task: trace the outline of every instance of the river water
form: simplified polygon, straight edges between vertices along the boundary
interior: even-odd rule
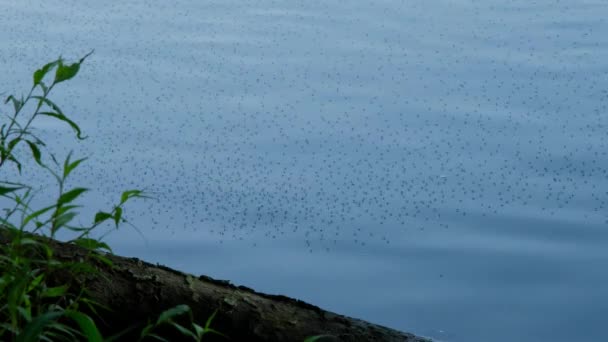
[[[37,132],[62,153],[73,149],[78,156],[91,155],[71,182],[94,190],[87,200],[92,206],[109,208],[123,189],[145,188],[156,198],[128,206],[125,213],[140,232],[126,226],[108,238],[117,253],[161,263],[195,274],[205,274],[268,292],[293,296],[337,312],[444,341],[604,341],[608,305],[608,25],[608,3],[601,1],[333,1],[124,1],[108,4],[98,1],[0,1],[0,92],[23,93],[30,88],[32,71],[60,55],[72,61],[94,49],[77,78],[58,87],[53,97],[70,117],[79,123],[89,138],[76,145],[68,126],[41,120]]]

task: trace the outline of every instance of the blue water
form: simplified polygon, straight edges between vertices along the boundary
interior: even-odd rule
[[[77,78],[57,88],[54,98],[90,138],[76,145],[68,126],[49,121],[40,121],[37,132],[62,153],[73,149],[78,156],[91,155],[71,184],[87,184],[96,191],[86,199],[93,208],[110,207],[123,189],[144,188],[157,198],[128,206],[126,214],[142,234],[127,226],[107,238],[118,254],[135,256],[190,272],[226,279],[263,291],[293,296],[337,312],[444,341],[604,341],[608,303],[608,79],[608,3],[601,1],[251,1],[123,1],[108,5],[98,1],[0,1],[0,92],[21,93],[30,88],[32,71],[60,55],[74,60],[94,49]]]

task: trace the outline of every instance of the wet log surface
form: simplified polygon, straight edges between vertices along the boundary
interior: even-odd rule
[[[217,313],[210,327],[229,336],[231,341],[303,341],[308,337],[318,335],[330,335],[317,341],[397,341],[420,342],[429,340],[382,326],[330,312],[299,300],[280,295],[263,294],[246,287],[233,285],[227,281],[213,279],[207,276],[194,276],[160,265],[154,265],[138,259],[104,254],[113,263],[113,267],[100,263],[94,263],[100,274],[78,280],[79,285],[87,288],[88,295],[95,301],[112,310],[110,311],[98,310],[98,325],[105,335],[110,335],[131,327],[142,327],[165,310],[180,304],[190,305],[195,321],[202,326],[217,309]],[[56,259],[68,261],[87,258],[89,251],[78,246],[53,240],[47,240],[54,251]],[[72,275],[59,272],[52,280],[59,284],[74,282]],[[6,234],[0,234],[0,242],[8,243]],[[208,338],[206,334],[204,340],[228,340],[222,337]],[[172,340],[185,340],[182,335],[168,337]],[[71,286],[71,291],[78,291],[80,286]],[[122,336],[126,341],[137,336]]]

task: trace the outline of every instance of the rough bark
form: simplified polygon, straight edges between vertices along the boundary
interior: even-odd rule
[[[332,335],[320,341],[397,341],[420,342],[429,340],[406,333],[327,311],[299,300],[280,295],[263,294],[246,287],[232,285],[228,281],[216,280],[206,276],[195,276],[177,271],[161,265],[154,265],[135,258],[127,258],[110,254],[104,255],[113,262],[113,267],[98,263],[94,266],[100,271],[97,276],[87,277],[85,285],[91,298],[112,311],[98,310],[99,317],[98,324],[107,335],[135,326],[142,326],[165,310],[180,304],[188,304],[192,310],[195,321],[203,325],[217,308],[217,313],[211,327],[228,335],[232,341],[303,341],[308,337],[316,335]],[[86,258],[88,251],[72,244],[48,240],[54,251],[55,257],[60,260],[75,260]],[[70,281],[71,274],[59,274],[54,281],[59,282]],[[6,236],[0,233],[0,240],[6,244]]]

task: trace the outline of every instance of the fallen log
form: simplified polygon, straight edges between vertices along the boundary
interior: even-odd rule
[[[160,265],[154,265],[135,258],[128,258],[110,254],[103,255],[112,261],[112,266],[99,262],[94,262],[98,274],[81,281],[91,299],[110,310],[97,310],[97,324],[106,335],[111,335],[131,327],[142,327],[165,310],[184,303],[190,306],[195,321],[202,325],[217,310],[216,315],[210,327],[227,335],[231,341],[304,341],[308,336],[327,335],[321,341],[396,341],[421,342],[430,340],[371,323],[330,312],[299,300],[280,295],[263,294],[243,286],[236,286],[227,281],[213,279],[207,276],[195,276]],[[52,248],[55,258],[62,261],[80,260],[88,256],[89,250],[72,244],[44,238],[45,242]],[[73,282],[72,275],[59,272],[52,281],[58,284]],[[7,234],[0,234],[0,242],[9,243]],[[227,340],[216,336],[208,340]],[[134,337],[125,335],[123,340],[129,340]],[[169,340],[183,340],[176,337]],[[72,286],[71,291],[79,291]]]

